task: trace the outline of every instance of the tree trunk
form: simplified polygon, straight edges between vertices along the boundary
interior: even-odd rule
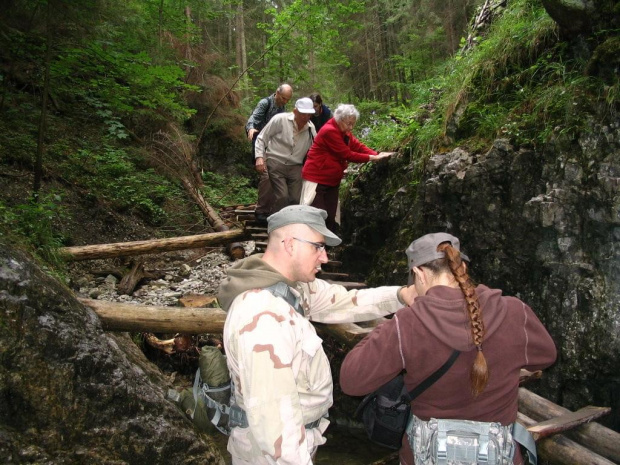
[[[247,74],[245,72],[248,66],[247,61],[246,41],[245,34],[245,20],[243,0],[239,0],[236,11],[236,29],[235,27],[236,38],[237,64],[240,75],[242,72],[241,89],[244,95],[247,95],[249,82]]]
[[[43,158],[47,125],[46,125],[48,97],[50,90],[50,72],[52,48],[52,40],[53,36],[52,25],[52,11],[53,1],[49,0],[47,4],[46,30],[46,43],[45,58],[44,83],[42,93],[41,111],[39,123],[38,137],[35,164],[34,169],[33,197],[36,201],[41,185],[43,166]]]
[[[74,261],[109,258],[123,256],[130,256],[156,252],[161,252],[186,249],[197,248],[208,246],[220,245],[244,239],[246,234],[243,230],[235,229],[235,230],[188,236],[121,243],[103,244],[83,246],[67,247],[58,250],[67,260]]]
[[[185,58],[187,62],[186,68],[188,68],[189,64],[192,60],[191,37],[192,39],[192,28],[191,7],[187,4],[185,8],[186,24],[186,41],[185,48],[186,46],[185,54]]]
[[[369,88],[368,96],[372,98],[376,98],[375,91],[375,83],[374,79],[372,62],[370,46],[370,40],[368,36],[370,27],[366,28],[364,36],[365,37],[366,59],[367,68],[368,72],[368,90]]]
[[[186,177],[182,177],[181,180],[186,190],[201,210],[214,230],[218,232],[230,231],[228,227],[216,212],[204,198],[197,184]],[[245,250],[240,242],[236,242],[228,245],[227,252],[231,258],[236,259],[243,258],[245,255]]]
[[[163,20],[164,16],[163,12],[164,8],[164,0],[160,0],[159,6],[158,9],[158,45],[160,49],[161,49],[163,41]]]

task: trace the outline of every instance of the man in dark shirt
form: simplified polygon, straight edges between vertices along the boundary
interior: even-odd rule
[[[292,98],[293,90],[291,86],[287,84],[281,84],[277,89],[275,93],[260,100],[247,122],[245,127],[248,139],[252,142],[252,165],[255,165],[255,143],[259,133],[274,115],[283,112],[288,101]],[[268,174],[265,171],[260,173],[258,189],[258,200],[255,211],[257,221],[265,221],[270,214],[274,203],[272,190]]]

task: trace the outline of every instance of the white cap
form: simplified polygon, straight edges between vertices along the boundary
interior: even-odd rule
[[[312,100],[308,97],[304,97],[297,100],[295,104],[295,108],[301,113],[310,114],[314,114],[315,112]]]

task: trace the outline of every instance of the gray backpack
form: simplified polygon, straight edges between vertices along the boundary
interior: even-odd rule
[[[523,435],[532,437],[520,424],[516,423],[506,426],[496,422],[481,422],[466,420],[440,419],[432,418],[425,422],[412,414],[407,427],[408,440],[414,455],[416,465],[473,465],[477,464],[496,465],[512,465],[514,456],[518,441],[523,443],[529,441],[521,441]],[[535,445],[532,454],[527,453],[531,464],[536,464]],[[534,444],[532,439],[530,444],[524,444],[528,450]]]

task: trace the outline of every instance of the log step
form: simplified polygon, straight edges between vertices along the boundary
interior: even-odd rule
[[[368,287],[366,283],[355,282],[334,280],[326,279],[327,282],[331,284],[337,284],[341,285],[347,289],[349,290],[356,289],[364,289]]]
[[[346,273],[331,272],[321,271],[318,275],[319,279],[330,280],[342,280],[349,279],[350,275]]]
[[[267,228],[263,226],[253,225],[247,225],[247,222],[246,225],[245,229],[248,233],[252,234],[257,233],[265,233],[267,232]]]

